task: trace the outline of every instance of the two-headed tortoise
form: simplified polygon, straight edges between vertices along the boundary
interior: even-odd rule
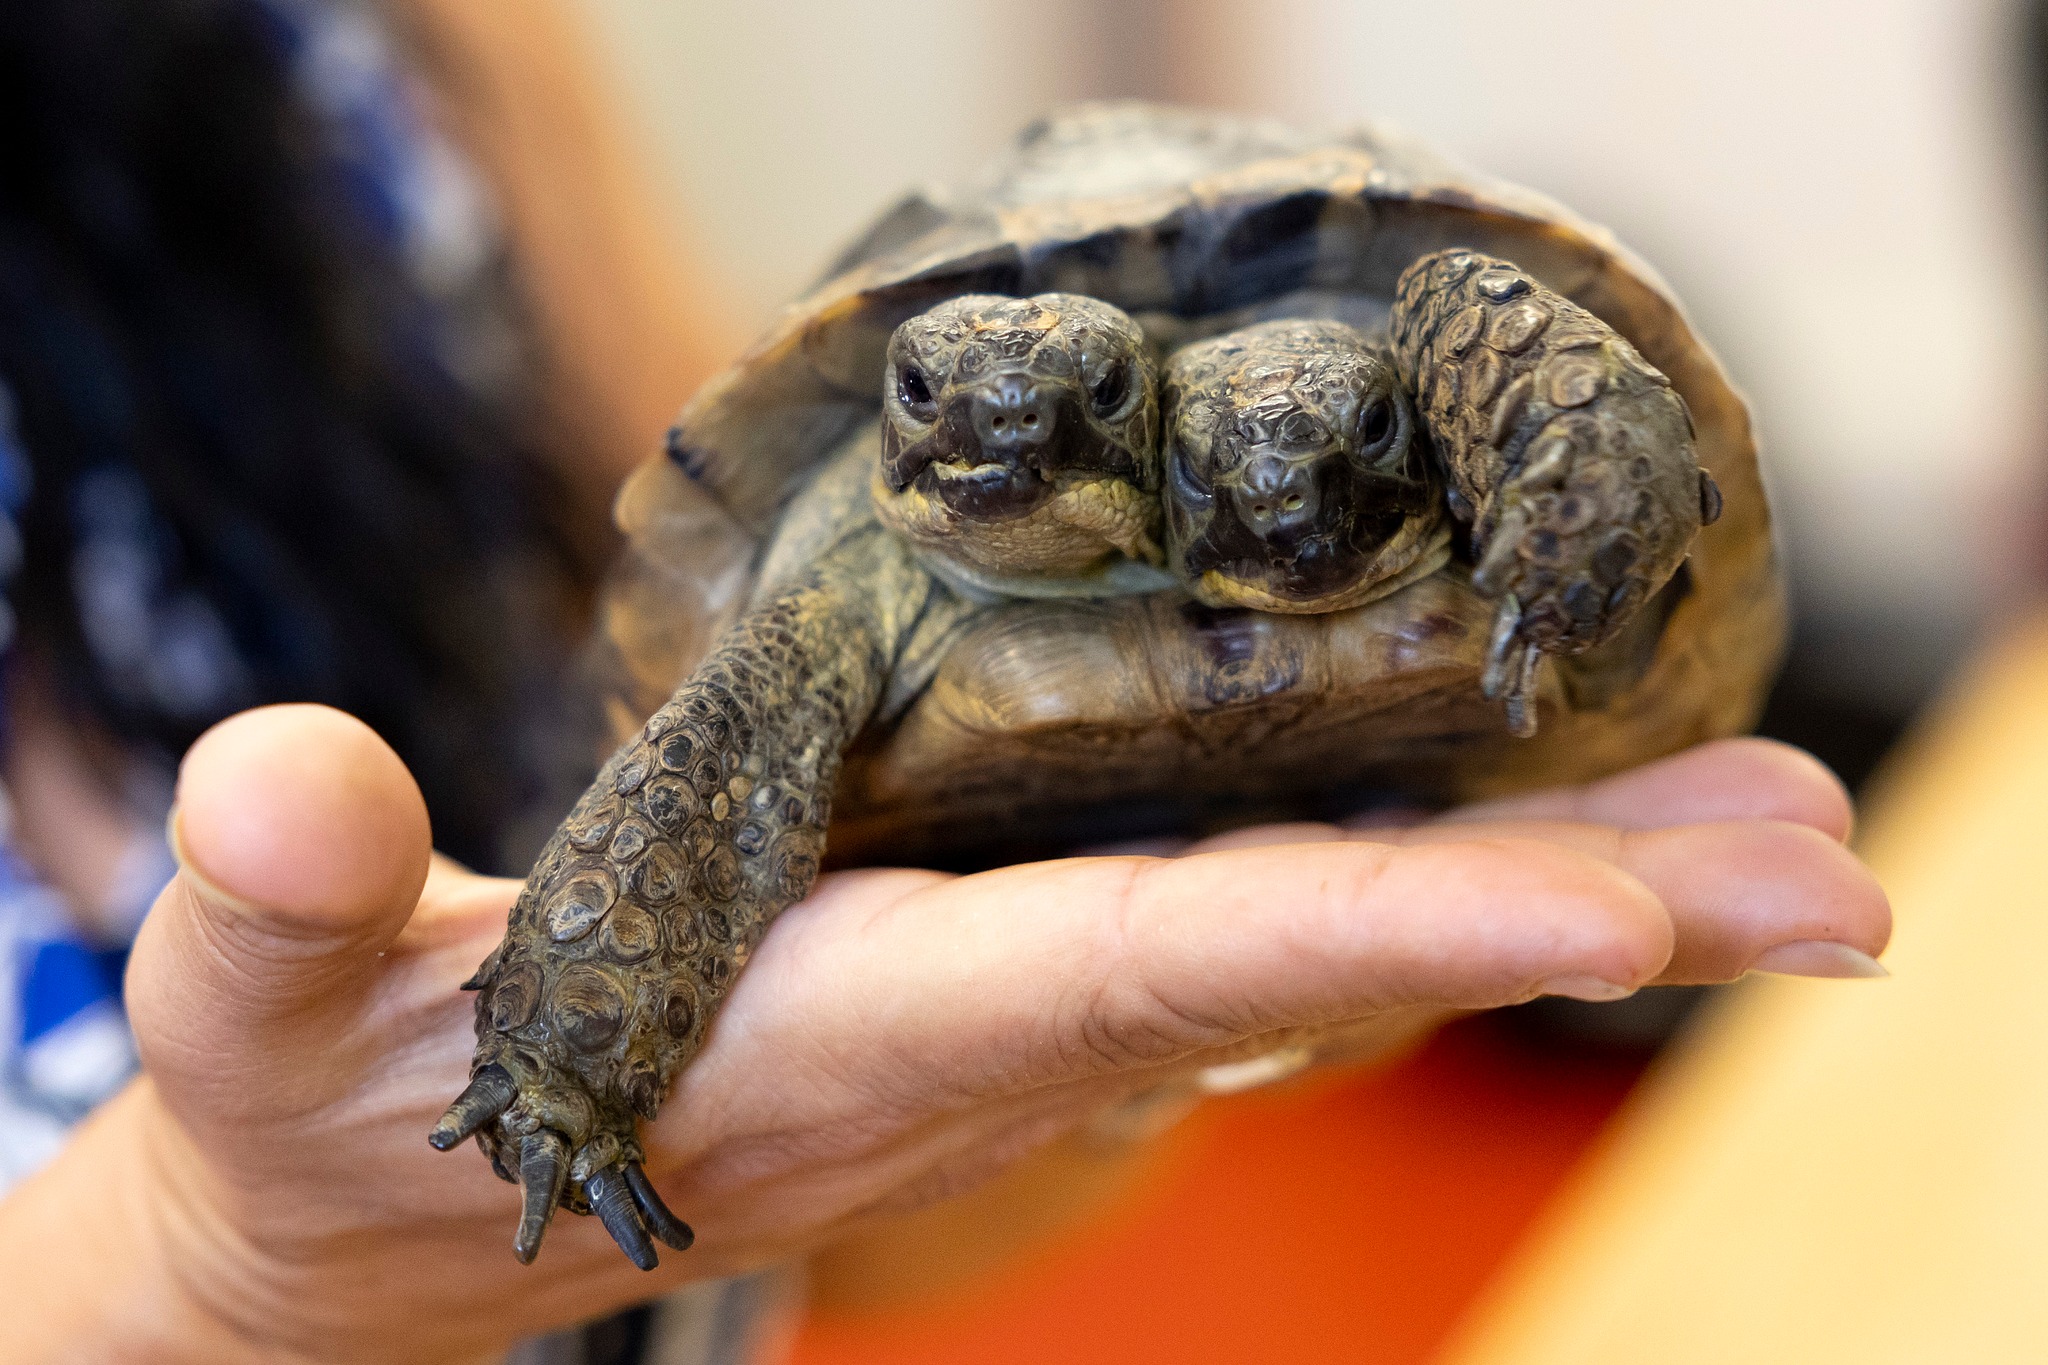
[[[908,859],[1125,835],[1226,808],[1272,813],[1379,795],[1442,801],[1595,776],[1751,723],[1780,647],[1784,616],[1746,411],[1660,281],[1601,232],[1538,195],[1473,176],[1380,129],[1313,137],[1265,122],[1141,105],[1096,105],[1037,123],[987,178],[958,194],[913,196],[896,207],[743,359],[700,392],[620,501],[631,548],[605,615],[624,678],[620,747],[542,853],[496,950],[476,973],[478,1045],[470,1084],[431,1136],[445,1148],[472,1134],[526,1198],[514,1250],[530,1259],[556,1206],[597,1214],[638,1264],[689,1238],[641,1172],[635,1117],[652,1117],[768,923],[813,885],[830,835],[837,860]]]

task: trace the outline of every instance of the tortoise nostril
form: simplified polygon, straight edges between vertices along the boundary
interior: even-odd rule
[[[974,395],[971,419],[974,430],[990,456],[1001,459],[1019,457],[1024,451],[1042,447],[1054,439],[1059,420],[1054,395],[1043,393],[1025,377],[1005,374]]]
[[[1244,527],[1260,540],[1287,547],[1318,529],[1322,503],[1316,485],[1316,461],[1291,460],[1261,454],[1249,463],[1231,497]]]

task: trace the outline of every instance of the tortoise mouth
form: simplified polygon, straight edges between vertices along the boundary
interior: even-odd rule
[[[1284,563],[1239,559],[1200,572],[1183,569],[1194,597],[1207,606],[1243,607],[1280,614],[1319,614],[1349,609],[1375,600],[1439,569],[1450,555],[1449,528],[1441,518],[1411,517],[1393,536],[1371,550],[1318,538],[1297,559]]]
[[[1354,589],[1367,586],[1392,570],[1382,564],[1408,519],[1398,511],[1354,519],[1347,527],[1323,529],[1300,537],[1283,547],[1260,541],[1233,518],[1218,516],[1204,535],[1184,551],[1184,562],[1189,578],[1223,580],[1299,606],[1300,610],[1320,610],[1323,602],[1350,595]]]
[[[963,519],[978,521],[1006,520],[1029,515],[1055,493],[1055,486],[1030,464],[947,459],[929,462],[912,480],[912,487]]]
[[[1287,534],[1260,534],[1239,515],[1231,498],[1216,496],[1203,517],[1200,511],[1181,506],[1173,520],[1192,533],[1177,546],[1177,568],[1198,598],[1213,605],[1238,605],[1291,613],[1334,611],[1367,600],[1409,571],[1421,556],[1444,537],[1445,522],[1443,502],[1428,482],[1378,476],[1361,479],[1323,504],[1316,523]]]

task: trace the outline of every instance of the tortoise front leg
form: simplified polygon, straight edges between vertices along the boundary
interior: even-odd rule
[[[1536,669],[1542,653],[1575,654],[1606,640],[1677,570],[1701,525],[1719,515],[1720,492],[1696,461],[1690,415],[1667,379],[1607,324],[1506,262],[1467,250],[1446,250],[1417,260],[1399,279],[1391,321],[1396,363],[1446,467],[1458,516],[1472,525],[1478,589],[1501,600],[1482,684],[1487,695],[1505,699],[1510,727],[1518,735],[1534,734]]]
[[[871,526],[829,550],[799,584],[743,617],[708,660],[608,763],[545,848],[511,913],[506,937],[467,985],[479,991],[472,1081],[429,1136],[444,1151],[474,1133],[500,1176],[524,1186],[524,1210],[513,1248],[522,1262],[533,1259],[557,1204],[597,1215],[629,1257],[646,1270],[657,1263],[649,1233],[682,1250],[693,1234],[665,1208],[642,1171],[635,1119],[653,1119],[678,1072],[702,1047],[710,1018],[775,915],[807,893],[819,872],[831,793],[843,750],[871,714],[904,635],[932,587],[895,541]]]

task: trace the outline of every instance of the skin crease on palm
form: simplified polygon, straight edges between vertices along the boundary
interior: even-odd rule
[[[905,869],[833,873],[776,924],[648,1136],[648,1171],[698,1232],[697,1248],[644,1275],[622,1260],[595,1218],[562,1219],[532,1268],[506,1255],[519,1200],[479,1159],[449,1162],[419,1138],[467,1071],[472,1000],[455,988],[499,936],[517,885],[430,858],[427,816],[409,774],[366,728],[339,713],[302,705],[247,713],[208,732],[185,760],[173,829],[185,869],[157,903],[134,950],[127,994],[147,1073],[92,1119],[54,1164],[0,1205],[0,1275],[10,1306],[0,1360],[490,1360],[516,1338],[825,1243],[862,1217],[944,1197],[1115,1102],[1210,1064],[1406,1013],[1501,1006],[1549,989],[1599,997],[1649,983],[1728,980],[1782,945],[1821,942],[1876,956],[1890,933],[1886,898],[1843,844],[1851,814],[1838,783],[1806,755],[1763,741],[1719,741],[1589,787],[1499,802],[1400,828],[1295,825],[1240,831],[1167,857],[1089,856],[958,878]],[[1854,964],[1839,948],[1792,947],[1763,965]]]

